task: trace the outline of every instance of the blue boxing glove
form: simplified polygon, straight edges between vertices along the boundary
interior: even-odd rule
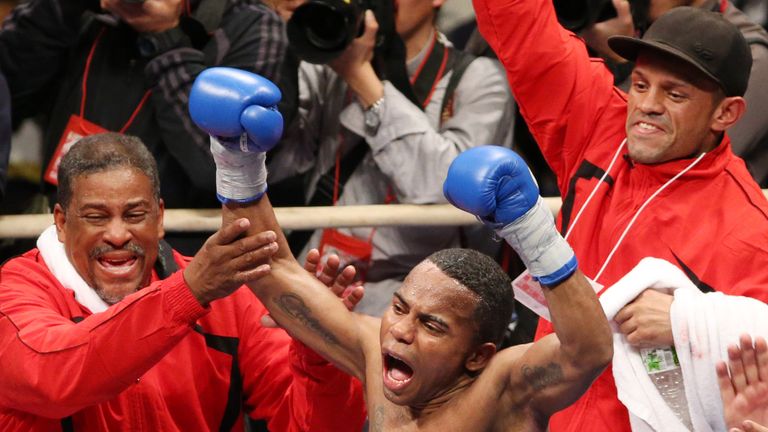
[[[546,286],[556,285],[569,277],[577,269],[577,262],[573,251],[556,229],[553,218],[540,196],[537,184],[524,160],[513,151],[500,146],[479,146],[461,153],[451,164],[444,185],[444,195],[453,205],[474,215],[490,226],[514,248],[532,275]]]
[[[279,89],[270,81],[254,73],[232,68],[214,67],[203,71],[194,82],[189,96],[189,108],[191,119],[211,136],[211,150],[217,169],[216,179],[218,199],[224,204],[231,201],[245,203],[260,199],[267,190],[265,161],[266,153],[280,140],[284,121],[276,106],[282,96]]]

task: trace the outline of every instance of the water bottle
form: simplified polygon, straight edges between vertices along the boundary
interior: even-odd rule
[[[667,404],[681,421],[689,430],[693,429],[690,417],[683,378],[678,358],[674,346],[659,348],[641,349],[640,354],[648,374],[652,381]]]

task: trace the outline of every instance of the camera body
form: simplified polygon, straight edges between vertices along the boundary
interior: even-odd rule
[[[296,9],[288,23],[287,30],[290,46],[294,54],[301,60],[316,64],[326,64],[340,55],[356,37],[361,36],[365,29],[365,10],[372,10],[378,24],[373,56],[371,63],[378,77],[389,82],[415,104],[419,104],[411,85],[406,67],[406,47],[396,28],[396,14],[394,0],[310,0]]]
[[[317,64],[324,64],[340,55],[349,44],[364,31],[364,18],[366,10],[371,9],[376,14],[377,20],[381,23],[380,11],[383,4],[390,0],[310,0],[297,8],[288,22],[287,27],[287,32],[290,44],[297,56],[304,61]]]
[[[554,0],[554,5],[559,22],[563,27],[576,33],[596,23],[608,20],[616,17],[617,13],[610,0]],[[650,0],[629,0],[635,29],[641,33],[644,32],[648,25],[648,12],[650,5]]]

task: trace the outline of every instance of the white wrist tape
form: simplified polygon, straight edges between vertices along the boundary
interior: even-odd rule
[[[231,150],[220,143],[218,139],[211,136],[211,151],[216,167],[216,190],[220,200],[230,200],[240,202],[247,202],[259,199],[267,191],[267,170],[265,165],[266,157],[266,152],[244,152],[237,150]]]
[[[570,246],[557,230],[551,213],[540,196],[535,205],[521,217],[509,224],[496,230],[497,234],[506,240],[517,253],[532,275],[545,285],[551,285],[562,281],[576,270],[576,262],[574,252]]]

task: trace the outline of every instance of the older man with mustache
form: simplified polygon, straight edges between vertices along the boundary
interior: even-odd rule
[[[207,241],[194,258],[184,257],[162,241],[164,204],[160,197],[158,168],[154,159],[138,138],[113,133],[89,136],[76,143],[63,159],[59,171],[59,201],[54,210],[55,225],[41,235],[36,248],[3,264],[0,274],[0,431],[214,430],[244,430],[245,414],[264,423],[271,431],[359,431],[363,424],[362,396],[347,376],[301,345],[293,346],[283,330],[264,328],[259,320],[267,311],[242,284],[269,273],[269,266],[259,261],[276,251],[275,234],[243,235],[249,224],[227,223]],[[334,415],[337,409],[346,412],[344,417]]]

